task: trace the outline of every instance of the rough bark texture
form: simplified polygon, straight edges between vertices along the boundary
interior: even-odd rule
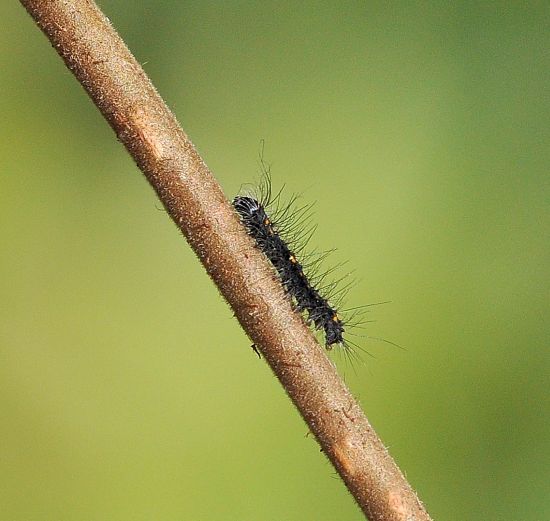
[[[361,409],[336,372],[334,367],[299,315],[294,312],[266,261],[254,247],[218,184],[188,138],[143,71],[107,19],[92,0],[20,0],[95,103],[145,175],[176,224],[181,230],[225,298],[232,307],[239,322],[260,350],[365,514],[373,521],[430,520],[429,516],[370,425]]]

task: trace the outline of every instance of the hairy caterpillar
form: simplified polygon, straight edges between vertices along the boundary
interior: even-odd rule
[[[343,344],[344,325],[336,310],[329,302],[311,283],[297,257],[277,231],[275,225],[268,216],[262,203],[251,197],[239,196],[234,199],[233,204],[249,234],[274,266],[286,292],[295,300],[297,310],[301,312],[308,311],[307,321],[313,323],[316,329],[324,331],[327,349],[331,349],[334,344]]]
[[[265,255],[273,266],[285,291],[291,298],[297,311],[305,313],[307,323],[324,333],[326,349],[330,350],[336,345],[342,346],[350,357],[355,357],[352,347],[363,350],[344,336],[348,334],[345,327],[358,325],[354,320],[366,306],[355,308],[352,316],[345,320],[341,318],[337,310],[338,305],[331,303],[332,299],[340,300],[349,287],[338,288],[338,281],[323,286],[325,277],[333,270],[317,273],[320,263],[328,253],[303,255],[303,250],[316,227],[307,227],[312,204],[296,208],[296,195],[287,203],[281,203],[281,190],[273,195],[271,185],[271,176],[260,155],[263,176],[259,187],[253,195],[239,195],[234,198],[233,205],[249,235],[253,238],[257,246]]]

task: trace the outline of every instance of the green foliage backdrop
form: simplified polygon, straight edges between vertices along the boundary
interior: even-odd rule
[[[338,249],[336,260],[348,260],[358,279],[349,296],[349,306],[389,299],[394,303],[372,309],[368,334],[400,343],[405,351],[368,339],[359,340],[373,356],[354,370],[335,357],[350,386],[436,520],[537,520],[550,519],[549,466],[548,319],[550,106],[549,11],[545,3],[433,2],[206,2],[102,0],[102,6],[168,102],[231,198],[244,183],[258,180],[257,152],[263,138],[275,182],[316,202],[316,247]],[[224,302],[156,200],[154,194],[102,118],[18,2],[6,2],[2,9],[0,97],[1,108],[0,255],[0,520],[12,521],[105,520],[247,520],[362,519],[361,515],[264,363],[258,360]]]

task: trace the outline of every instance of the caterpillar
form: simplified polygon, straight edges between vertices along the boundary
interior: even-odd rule
[[[300,256],[316,228],[307,226],[312,205],[308,205],[296,208],[297,195],[284,205],[281,201],[281,190],[273,196],[271,186],[271,176],[260,155],[263,176],[259,188],[254,195],[237,195],[232,203],[249,236],[253,238],[257,247],[263,252],[273,266],[286,293],[292,300],[297,312],[306,313],[306,322],[324,333],[326,350],[331,350],[336,344],[346,348],[359,346],[344,337],[347,325],[354,326],[353,317],[344,321],[330,300],[336,296],[346,292],[349,286],[337,289],[338,280],[323,287],[319,286],[332,269],[319,275],[315,272],[321,262],[331,251],[320,254],[305,255],[306,261],[299,261]],[[347,349],[348,353],[353,357],[354,353]]]
[[[238,196],[234,199],[233,204],[243,223],[248,233],[255,241],[257,245],[270,261],[276,270],[285,290],[295,301],[297,312],[307,311],[308,315],[307,321],[313,323],[317,330],[324,330],[327,349],[331,349],[334,344],[343,344],[344,325],[336,310],[320,292],[312,285],[296,255],[289,247],[277,231],[275,226],[267,214],[265,208],[257,199],[246,196]]]

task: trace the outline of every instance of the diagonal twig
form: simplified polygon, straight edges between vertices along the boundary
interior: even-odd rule
[[[293,311],[266,261],[254,246],[206,165],[142,69],[104,15],[92,0],[20,0],[84,88],[146,176],[173,220],[183,233],[251,339],[260,350],[361,508],[371,521],[428,521],[430,517],[377,436],[357,403],[336,372],[334,367],[299,315]]]

